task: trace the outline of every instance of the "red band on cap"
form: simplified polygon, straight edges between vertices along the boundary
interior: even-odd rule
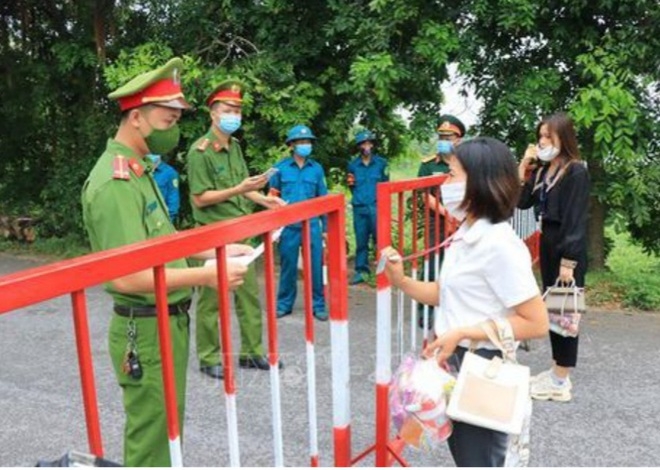
[[[226,89],[220,91],[214,95],[208,100],[207,105],[211,105],[217,101],[231,101],[242,102],[242,98],[240,90],[238,91],[233,91],[230,89]]]
[[[162,101],[169,101],[178,98],[183,98],[183,93],[181,89],[180,83],[170,79],[164,79],[154,83],[137,93],[132,95],[120,98],[118,100],[120,108],[123,111],[151,103],[156,103]]]
[[[461,137],[461,131],[458,126],[448,123],[444,123],[438,127],[437,131],[438,133],[443,132],[451,132],[456,134]]]

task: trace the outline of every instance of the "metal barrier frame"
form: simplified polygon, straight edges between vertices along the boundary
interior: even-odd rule
[[[349,466],[351,462],[350,402],[350,379],[348,333],[347,272],[346,264],[344,195],[330,195],[303,202],[197,228],[0,277],[0,315],[66,294],[71,294],[76,341],[89,448],[90,452],[99,457],[104,456],[95,384],[85,293],[85,289],[133,273],[152,268],[154,272],[157,313],[172,466],[182,466],[171,341],[168,320],[165,272],[165,263],[215,248],[218,271],[218,292],[223,349],[225,357],[225,390],[227,401],[229,435],[237,428],[231,413],[231,398],[235,395],[233,364],[228,358],[231,354],[229,323],[229,291],[225,257],[226,245],[264,233],[266,269],[268,273],[266,308],[268,327],[268,354],[272,374],[278,363],[276,319],[273,274],[274,260],[270,232],[283,226],[303,221],[304,240],[309,241],[309,219],[327,214],[327,235],[329,296],[327,300],[331,324],[334,466]],[[239,465],[237,440],[229,445],[231,465]],[[305,292],[307,312],[311,318],[311,279],[305,281]],[[313,327],[307,324],[306,338],[313,341]],[[309,250],[304,250],[303,257],[306,268],[310,263]],[[311,465],[318,465],[318,455],[311,454]],[[276,450],[276,462],[281,465],[281,459]]]

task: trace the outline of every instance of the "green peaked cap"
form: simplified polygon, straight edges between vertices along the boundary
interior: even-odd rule
[[[156,69],[138,75],[122,86],[108,95],[108,99],[117,100],[122,111],[149,104],[156,104],[167,107],[179,109],[186,109],[191,107],[184,98],[181,86],[180,79],[183,68],[183,61],[179,58],[173,58],[164,65]]]

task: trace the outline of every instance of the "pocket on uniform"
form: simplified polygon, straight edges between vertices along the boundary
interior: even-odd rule
[[[172,233],[169,231],[165,231],[170,225],[169,217],[164,210],[159,204],[158,207],[147,213],[144,219],[145,227],[148,237],[151,238],[167,233]]]
[[[214,184],[217,189],[222,190],[234,186],[232,183],[232,179],[229,170],[226,169],[222,171],[216,171],[214,175]]]
[[[303,182],[303,188],[305,196],[308,199],[316,196],[316,191],[317,183],[316,179],[310,178],[304,178],[302,184]]]

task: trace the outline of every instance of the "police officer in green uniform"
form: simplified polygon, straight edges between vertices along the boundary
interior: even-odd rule
[[[456,116],[446,114],[440,116],[437,129],[438,139],[435,153],[423,159],[418,172],[418,177],[423,177],[449,173],[449,168],[445,159],[454,152],[454,147],[459,144],[466,131],[465,125]],[[430,209],[429,218],[429,246],[436,246],[444,237],[444,222],[445,210],[441,203],[437,205],[438,188],[431,188],[428,200]],[[428,307],[428,327],[433,329],[434,307],[418,303],[418,326],[423,329],[423,310]],[[427,280],[432,281],[436,280],[436,255],[433,251],[429,256]],[[440,217],[439,225],[440,233],[436,237],[436,217]],[[439,263],[442,259],[442,253],[440,253]],[[436,215],[436,206],[439,211]],[[422,271],[422,276],[426,275]]]
[[[243,83],[235,80],[226,80],[219,84],[207,98],[206,102],[210,110],[211,125],[208,131],[192,145],[187,156],[187,167],[194,220],[199,226],[252,214],[255,202],[269,209],[286,204],[279,197],[267,196],[258,191],[267,184],[267,177],[263,175],[250,177],[239,142],[231,135],[241,127]],[[254,265],[250,265],[244,283],[235,293],[235,303],[241,337],[241,348],[238,367],[268,370],[270,365],[264,355],[262,313],[259,300],[259,290]],[[201,287],[196,310],[197,351],[201,372],[219,380],[224,377],[221,361],[221,347],[219,338],[217,294],[211,289]]]
[[[176,57],[160,68],[140,75],[108,96],[118,101],[122,112],[120,126],[114,138],[108,140],[106,148],[85,182],[82,193],[83,218],[92,249],[97,252],[174,233],[164,201],[151,174],[153,166],[145,157],[148,153],[165,154],[177,145],[179,137],[178,121],[183,110],[189,107],[183,96],[178,78],[184,64]],[[149,269],[108,282],[104,287],[113,296],[114,306],[109,331],[109,349],[114,369],[123,393],[123,401],[126,417],[124,440],[124,466],[170,466],[170,460],[155,303],[153,271]],[[186,260],[175,260],[166,264],[167,298],[176,382],[179,424],[183,431],[189,328],[189,311],[192,285],[217,286],[216,267],[188,268]],[[230,287],[239,285],[246,270],[241,266],[229,263]],[[249,247],[234,246],[227,252],[234,254],[249,251]],[[199,256],[210,257],[214,253],[208,252]]]

